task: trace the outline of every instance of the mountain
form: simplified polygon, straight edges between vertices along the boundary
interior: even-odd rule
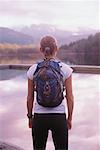
[[[24,34],[20,32],[16,31],[15,30],[3,27],[0,27],[0,43],[7,43],[16,44],[14,43],[19,44],[30,44],[34,42],[33,37],[32,37],[29,35]]]
[[[76,41],[81,39],[86,38],[91,34],[95,34],[97,31],[98,33],[98,31],[91,29],[89,29],[79,28],[77,32],[73,31],[63,30],[59,29],[53,25],[43,24],[35,25],[37,24],[33,24],[29,27],[27,26],[20,28],[19,28],[14,29],[23,33],[31,36],[34,37],[34,41],[36,42],[39,41],[42,36],[47,35],[51,35],[57,38],[57,40],[59,44],[60,45],[65,44],[69,44],[71,42]]]
[[[13,43],[20,44],[27,44],[38,43],[40,41],[41,37],[43,37],[45,35],[51,35],[55,37],[55,39],[56,37],[59,45],[60,46],[66,44],[68,44],[75,41],[85,38],[86,39],[90,34],[94,34],[99,31],[88,29],[80,29],[76,32],[74,31],[63,30],[59,29],[53,25],[43,24],[35,25],[37,24],[32,24],[29,28],[28,26],[16,28],[14,27],[13,29],[2,27],[0,27],[0,43],[8,43],[15,44]]]

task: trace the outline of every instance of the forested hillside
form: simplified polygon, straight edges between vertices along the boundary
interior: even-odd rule
[[[93,35],[91,35],[86,39],[82,39],[78,41],[74,42],[72,42],[68,45],[64,45],[60,47],[59,56],[62,59],[66,61],[69,61],[74,64],[79,64],[94,65],[100,65],[100,33],[96,33],[93,37]]]

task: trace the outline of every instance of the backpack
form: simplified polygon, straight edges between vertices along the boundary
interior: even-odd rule
[[[63,79],[63,75],[61,73],[61,65],[60,67],[59,62],[49,60],[45,60],[37,64],[37,67],[35,71],[33,76],[33,80],[35,84],[36,88],[36,97],[38,104],[43,106],[46,107],[55,107],[61,104],[62,101],[64,97],[63,94],[64,88]]]

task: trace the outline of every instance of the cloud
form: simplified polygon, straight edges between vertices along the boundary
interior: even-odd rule
[[[1,24],[13,24],[11,25],[19,24],[19,25],[24,23],[28,24],[37,23],[49,23],[54,24],[60,26],[66,26],[70,27],[71,26],[75,27],[80,26],[88,26],[98,27],[99,13],[99,4],[98,6],[99,1],[98,0],[94,1],[82,1],[84,0],[76,1],[77,0],[71,1],[65,1],[58,0],[60,1],[40,0],[28,0],[30,1],[18,0],[13,1],[11,0],[6,0],[2,1],[0,0],[1,5],[0,6],[0,20]],[[11,21],[11,23],[6,21],[7,19],[5,18],[9,18]]]

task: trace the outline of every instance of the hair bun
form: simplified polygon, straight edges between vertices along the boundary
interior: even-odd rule
[[[48,56],[52,54],[52,52],[51,48],[47,46],[47,47],[44,48],[44,52],[45,56]]]
[[[45,47],[45,51],[49,51],[50,49],[50,47]]]

